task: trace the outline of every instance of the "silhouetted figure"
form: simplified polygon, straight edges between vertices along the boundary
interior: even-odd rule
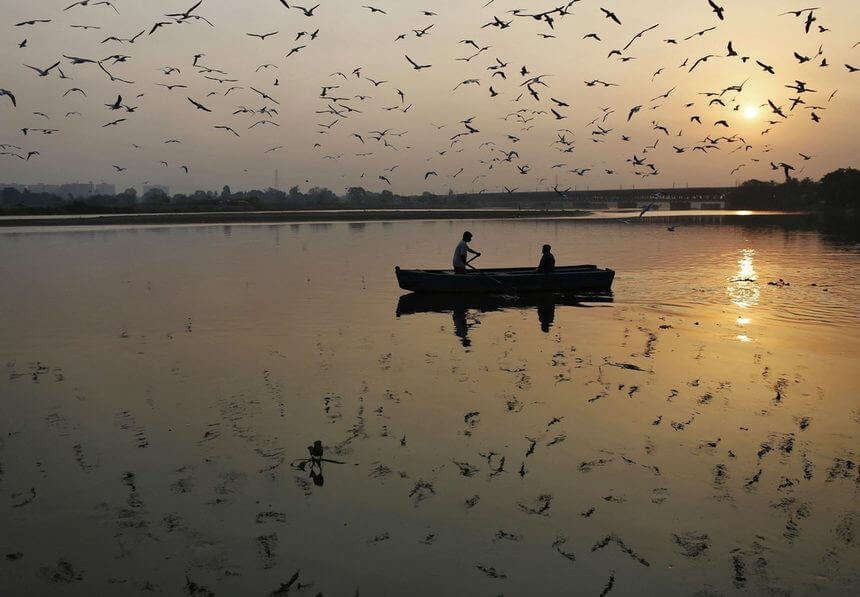
[[[554,321],[556,302],[552,299],[545,302],[542,302],[537,305],[537,312],[542,332],[549,333],[551,327]]]
[[[481,253],[470,248],[468,244],[472,239],[472,235],[469,231],[465,231],[461,240],[456,247],[453,256],[453,268],[456,274],[464,274],[468,271],[466,270],[468,253],[473,253],[476,257],[481,255]]]
[[[544,244],[542,248],[542,256],[539,263],[538,272],[545,273],[553,272],[555,268],[555,259],[551,252],[551,246],[548,244]]]
[[[452,310],[452,315],[455,335],[460,338],[461,343],[463,347],[467,348],[471,346],[471,342],[468,337],[469,325],[467,321],[467,309],[460,306],[455,306]]]

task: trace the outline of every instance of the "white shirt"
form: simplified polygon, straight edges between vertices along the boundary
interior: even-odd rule
[[[459,266],[464,266],[467,259],[468,250],[468,246],[466,240],[461,240],[456,247],[453,256],[452,263],[455,268]]]

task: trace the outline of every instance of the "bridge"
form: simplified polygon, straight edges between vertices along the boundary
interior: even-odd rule
[[[594,209],[639,208],[649,205],[655,205],[657,210],[680,209],[725,209],[725,195],[734,187],[687,187],[681,188],[619,189],[552,191],[533,191],[493,193],[457,193],[448,198],[464,204],[479,204],[513,208],[571,208]]]

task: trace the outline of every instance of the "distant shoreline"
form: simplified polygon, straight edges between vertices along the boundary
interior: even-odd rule
[[[601,210],[561,209],[453,208],[449,209],[353,209],[272,211],[177,212],[137,213],[5,215],[0,212],[0,230],[14,228],[63,227],[206,225],[353,222],[351,223],[372,222],[431,220],[531,220],[578,219],[591,221],[608,220],[639,221],[639,209]],[[670,213],[673,218],[695,217],[793,216],[808,216],[813,212],[772,210],[677,210]],[[667,214],[663,211],[649,211],[642,220],[647,221]]]
[[[391,210],[308,210],[272,212],[197,212],[171,213],[47,215],[0,217],[0,227],[75,226],[193,224],[236,224],[347,221],[421,220],[432,219],[520,219],[526,218],[583,217],[593,214],[589,210],[539,209],[470,209],[458,210],[397,209]]]

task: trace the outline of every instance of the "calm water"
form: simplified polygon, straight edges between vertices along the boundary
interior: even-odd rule
[[[671,233],[662,214],[644,222],[555,220],[415,222],[0,230],[0,360],[6,368],[0,388],[0,594],[115,595],[143,592],[173,594],[442,595],[601,595],[732,593],[846,594],[858,588],[858,467],[859,247],[829,243],[815,231],[784,229],[775,218],[687,218]],[[550,242],[559,264],[592,263],[618,271],[611,300],[469,304],[401,299],[392,267],[445,267],[464,228],[472,230],[483,267],[536,264],[541,243]],[[315,439],[322,441],[324,484],[315,486],[303,461]]]

